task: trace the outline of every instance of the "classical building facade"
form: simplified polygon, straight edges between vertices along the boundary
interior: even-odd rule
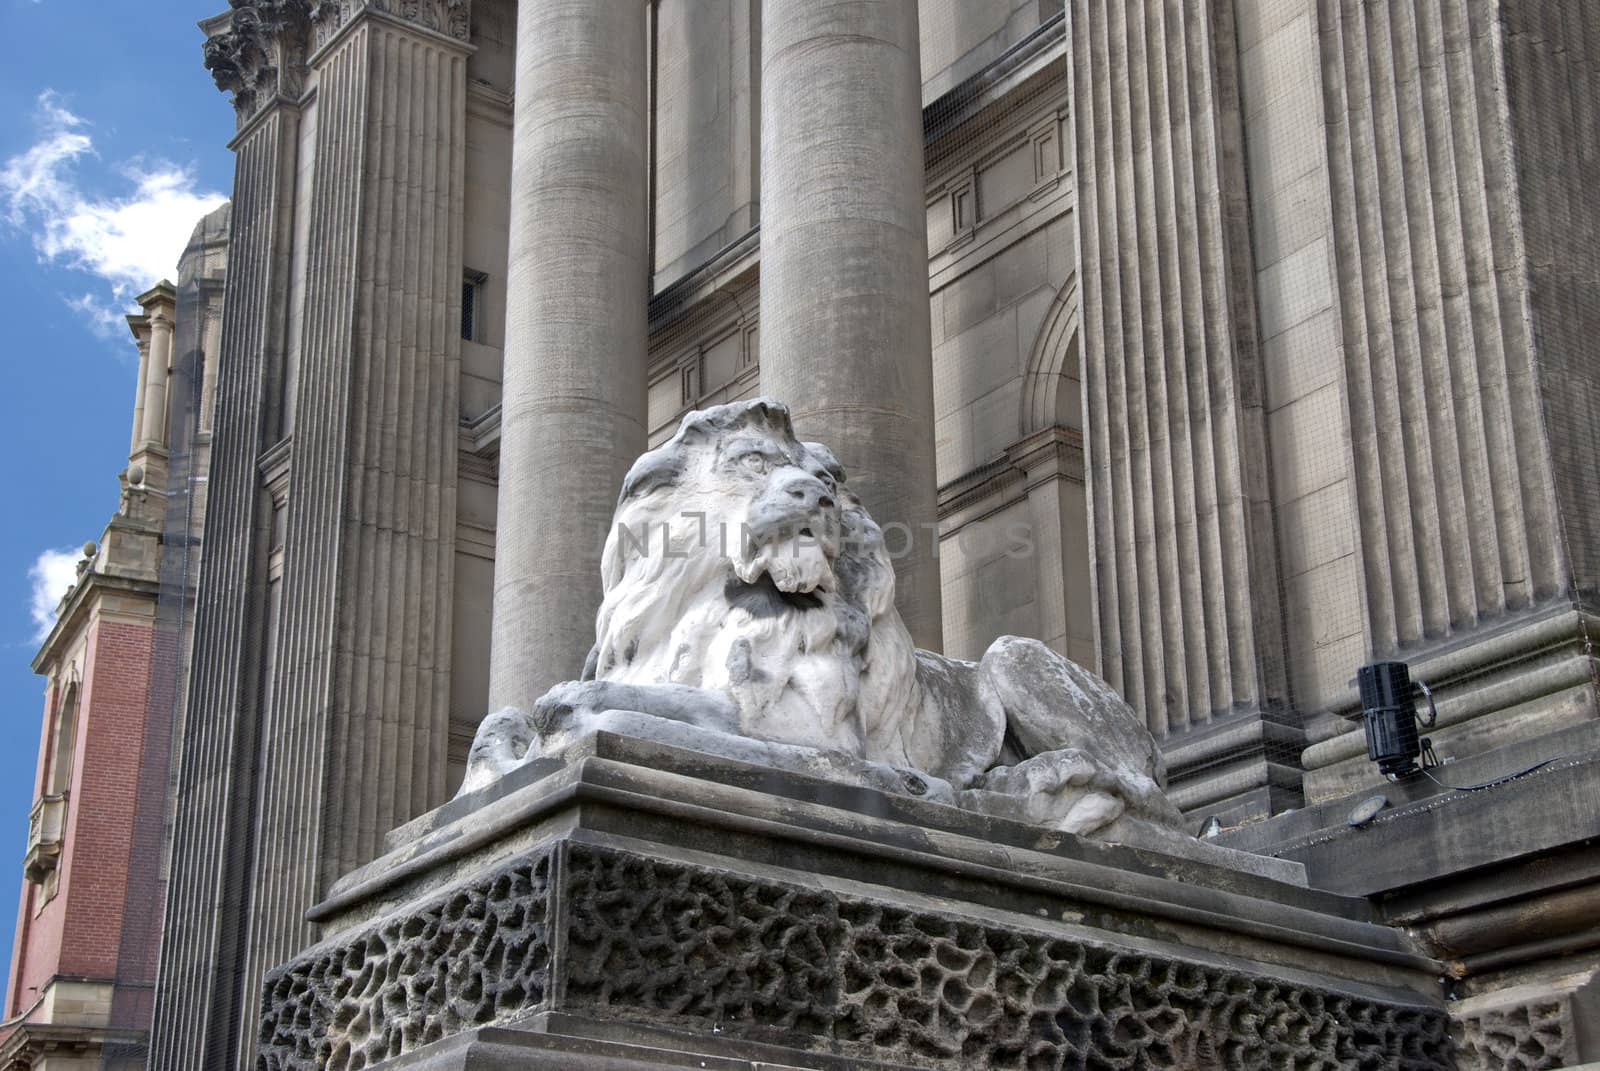
[[[119,505],[96,542],[85,544],[74,584],[59,602],[55,624],[32,663],[45,682],[45,709],[0,1047],[0,1066],[9,1071],[144,1067],[159,943],[160,903],[169,856],[170,752],[180,711],[193,581],[205,506],[206,473],[230,212],[225,205],[199,223],[179,263],[178,285],[163,281],[138,298],[142,312],[127,318],[140,357],[128,463],[121,473]]]
[[[336,877],[376,854],[386,831],[449,796],[478,719],[499,704],[525,702],[582,667],[597,595],[595,564],[623,469],[687,409],[764,390],[788,395],[804,428],[835,443],[884,516],[915,533],[902,567],[902,601],[922,643],[975,654],[1000,632],[1032,633],[1092,662],[1077,405],[1064,14],[1057,3],[923,5],[864,7],[863,45],[807,60],[808,7],[732,0],[597,4],[431,3],[247,3],[207,23],[206,63],[237,105],[233,263],[223,326],[215,454],[179,786],[154,1044],[161,1066],[245,1065],[261,975],[314,936],[302,915]],[[845,216],[786,182],[789,171],[831,160],[857,201]],[[828,110],[811,89],[848,67],[854,96]],[[1043,552],[1031,561],[1004,552],[1019,519],[1034,527]],[[579,117],[599,93],[621,126],[591,135]]]
[[[1469,1066],[1493,1066],[1506,1036],[1529,1068],[1591,1060],[1599,885],[1587,843],[1600,817],[1593,644],[1600,417],[1595,196],[1583,173],[1600,153],[1592,101],[1600,15],[1578,0],[1068,0],[852,0],[237,0],[204,28],[206,63],[237,108],[228,283],[216,340],[208,490],[173,800],[151,1064],[165,1068],[249,1067],[263,974],[317,938],[304,913],[340,875],[378,855],[386,832],[450,796],[478,720],[578,673],[591,639],[600,547],[623,470],[688,409],[765,392],[791,403],[801,433],[832,444],[877,518],[905,534],[897,565],[901,609],[920,643],[972,658],[1003,633],[1032,635],[1103,674],[1142,713],[1166,752],[1175,800],[1235,844],[1305,862],[1316,884],[1373,898],[1446,960]],[[1433,744],[1449,773],[1388,787],[1364,756],[1354,669],[1380,657],[1408,660],[1439,698]],[[1382,789],[1387,807],[1369,828],[1344,822],[1352,803]]]

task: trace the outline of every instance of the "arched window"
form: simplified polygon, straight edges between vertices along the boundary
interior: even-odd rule
[[[57,864],[60,855],[66,808],[65,797],[71,781],[76,740],[80,686],[75,676],[64,685],[55,708],[50,734],[48,760],[40,798],[35,802],[30,816],[27,851],[23,861],[26,880],[42,886],[44,891],[35,906],[37,911],[56,894]]]
[[[55,715],[47,774],[43,787],[43,794],[48,797],[58,797],[64,795],[70,785],[72,775],[78,714],[80,685],[75,678],[66,684]]]

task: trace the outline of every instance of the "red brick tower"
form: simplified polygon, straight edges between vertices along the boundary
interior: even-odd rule
[[[200,223],[180,264],[180,285],[162,282],[139,298],[143,313],[127,317],[141,358],[129,460],[120,476],[120,503],[98,542],[85,545],[74,582],[58,604],[56,621],[31,665],[45,680],[45,705],[15,940],[0,1027],[0,1071],[76,1071],[143,1068],[150,1021],[167,864],[166,838],[172,745],[180,724],[192,585],[209,463],[210,419],[229,213],[226,205]]]

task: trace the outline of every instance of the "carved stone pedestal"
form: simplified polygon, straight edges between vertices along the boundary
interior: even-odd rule
[[[1093,842],[918,800],[600,733],[394,831],[387,855],[346,877],[313,913],[326,938],[267,977],[260,1068],[812,1068],[1453,1068],[1434,962],[1416,954],[1399,932],[1369,922],[1364,902],[1315,892],[1276,877],[1229,867],[1225,850],[1177,855]]]

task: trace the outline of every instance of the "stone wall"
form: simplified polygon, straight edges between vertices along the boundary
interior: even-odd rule
[[[654,278],[657,291],[682,278],[757,225],[759,216],[760,72],[760,0],[664,0],[655,6],[655,57]]]
[[[1075,112],[1083,225],[1085,354],[1091,354],[1086,413],[1101,667],[1166,740],[1178,799],[1188,809],[1252,818],[1375,783],[1353,715],[1353,670],[1370,659],[1405,658],[1441,697],[1440,756],[1461,759],[1565,728],[1592,716],[1586,660],[1555,653],[1587,645],[1586,605],[1596,514],[1568,474],[1592,469],[1594,375],[1577,360],[1576,327],[1591,314],[1573,282],[1591,274],[1594,248],[1573,167],[1594,136],[1565,89],[1590,77],[1587,6],[1444,0],[1401,6],[1327,0],[1207,0],[1178,6],[1072,3]]]
[[[1021,3],[991,27],[990,13],[925,3],[922,24],[927,147],[930,317],[934,350],[935,427],[946,652],[975,658],[1000,634],[1032,635],[1091,665],[1094,659],[1088,592],[1076,339],[1077,305],[1064,30],[1059,14],[1036,3]],[[743,187],[720,147],[744,98],[724,84],[726,70],[740,71],[742,0],[725,18],[716,4],[695,11],[696,26],[715,25],[694,48],[715,51],[674,101],[670,70],[659,75],[657,274],[652,323],[649,416],[652,443],[666,438],[687,409],[750,397],[760,392],[759,255],[754,242],[726,226],[701,251],[721,254],[682,272],[667,269],[662,233],[668,198],[682,197],[671,169],[693,163],[699,183],[724,191]],[[944,94],[956,70],[990,79],[998,87],[969,98]],[[669,5],[662,8],[662,31],[682,32]],[[690,46],[673,38],[664,42],[660,64],[677,65],[668,48]],[[714,147],[680,159],[678,141]],[[700,219],[699,234],[724,218],[714,211]],[[1048,450],[1035,449],[1040,434],[1050,441]]]
[[[1453,1065],[1443,1016],[1241,972],[856,897],[575,844],[559,855],[524,858],[423,904],[309,951],[268,978],[258,1066],[264,1071],[333,1071],[378,1065],[465,1030],[553,1009],[638,1025],[654,1023],[755,1040],[780,1040],[871,1060],[949,1069],[1095,1065],[1183,1069],[1216,1066],[1232,1051],[1281,1067],[1377,1065],[1402,1071],[1443,1071]]]
[[[458,4],[352,10],[347,5],[243,4],[208,24],[207,60],[221,87],[233,92],[239,121],[230,272],[221,329],[213,465],[184,737],[180,747],[173,855],[152,1058],[159,1066],[225,1066],[249,1060],[252,1041],[239,1009],[256,1005],[260,972],[311,936],[301,913],[334,876],[372,854],[386,829],[444,798],[448,770],[465,180],[467,23]]]

